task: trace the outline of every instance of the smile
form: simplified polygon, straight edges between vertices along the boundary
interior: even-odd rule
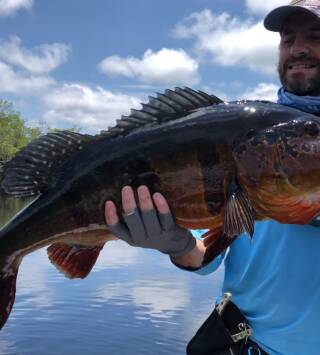
[[[288,69],[290,70],[301,69],[310,69],[315,68],[315,65],[306,63],[296,63],[294,64],[288,65]]]

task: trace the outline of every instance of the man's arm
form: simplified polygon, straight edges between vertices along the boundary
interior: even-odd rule
[[[186,268],[193,268],[197,269],[202,267],[202,263],[204,258],[205,250],[204,244],[201,240],[197,239],[195,247],[187,254],[185,256],[181,256],[171,257],[172,262],[177,265],[179,266],[179,265]]]

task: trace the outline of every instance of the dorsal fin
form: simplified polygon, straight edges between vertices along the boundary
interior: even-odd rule
[[[1,186],[6,193],[20,197],[37,195],[46,190],[49,182],[49,175],[58,168],[70,157],[77,152],[81,150],[88,144],[97,138],[89,135],[85,135],[69,131],[58,131],[60,132],[50,133],[39,138],[33,141],[23,149],[13,158],[9,162],[5,164],[2,179]]]
[[[124,136],[136,130],[145,126],[153,126],[165,122],[178,119],[179,118],[198,108],[209,106],[216,104],[223,103],[222,100],[213,95],[209,95],[201,91],[196,91],[188,87],[182,88],[176,87],[175,90],[168,89],[162,94],[158,92],[156,97],[149,97],[149,100],[147,104],[142,104],[142,109],[138,110],[132,109],[129,116],[124,116],[119,120],[117,120],[116,125],[105,131],[100,132],[102,136],[109,136],[111,137]]]

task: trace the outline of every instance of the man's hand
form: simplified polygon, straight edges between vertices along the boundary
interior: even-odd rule
[[[137,189],[139,208],[134,197],[134,192],[130,186],[125,186],[121,191],[122,196],[123,218],[125,223],[120,223],[116,208],[112,201],[107,201],[105,207],[105,214],[106,222],[110,230],[115,236],[133,246],[155,249],[174,257],[182,257],[188,254],[196,245],[196,240],[189,230],[178,227],[174,222],[173,218],[166,200],[160,193],[156,193],[151,197],[149,190],[146,186],[141,186]]]

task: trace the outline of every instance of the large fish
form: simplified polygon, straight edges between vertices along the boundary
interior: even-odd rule
[[[14,302],[17,272],[22,259],[27,254],[48,244],[48,259],[70,278],[87,276],[105,243],[116,238],[108,231],[104,219],[104,202],[111,198],[120,208],[120,189],[127,184],[135,186],[146,184],[153,191],[159,191],[167,197],[177,224],[187,228],[209,228],[205,238],[206,252],[206,261],[210,261],[233,241],[235,236],[245,231],[252,236],[254,231],[254,221],[269,218],[284,223],[306,224],[320,212],[320,118],[297,110],[262,101],[244,101],[225,103],[213,96],[187,88],[183,89],[178,88],[173,91],[168,90],[142,105],[141,111],[133,110],[130,115],[119,120],[116,126],[96,136],[92,136],[69,132],[51,133],[36,140],[20,152],[5,166],[1,188],[8,194],[19,196],[40,195],[0,230],[0,327],[6,322]]]

